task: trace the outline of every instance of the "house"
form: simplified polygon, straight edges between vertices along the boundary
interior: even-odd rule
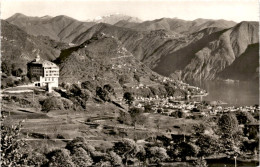
[[[49,92],[51,92],[53,87],[58,87],[59,69],[59,68],[56,64],[46,60],[41,59],[39,55],[37,55],[36,59],[35,59],[27,64],[28,72],[28,76],[30,76],[30,78],[34,78],[37,80],[34,82],[34,86],[39,86],[41,87],[46,86]]]

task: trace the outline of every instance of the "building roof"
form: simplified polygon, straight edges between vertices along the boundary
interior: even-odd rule
[[[40,64],[44,67],[58,67],[55,63],[45,60],[41,59],[39,55],[37,55],[36,59],[35,59],[28,63],[29,64]]]

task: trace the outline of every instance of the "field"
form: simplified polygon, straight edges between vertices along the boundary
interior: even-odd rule
[[[172,133],[177,134],[190,133],[193,125],[198,123],[200,121],[181,118],[176,118],[154,113],[142,113],[145,118],[145,122],[141,125],[136,126],[123,124],[117,121],[121,111],[122,112],[127,112],[127,106],[124,106],[125,110],[118,107],[111,103],[101,103],[87,102],[85,110],[52,110],[48,112],[43,112],[37,105],[39,104],[33,104],[36,106],[22,106],[17,102],[11,102],[5,99],[2,104],[2,111],[7,117],[5,120],[4,124],[9,125],[17,124],[22,121],[22,128],[23,138],[37,147],[50,148],[65,146],[67,142],[79,136],[85,137],[89,143],[91,143],[98,148],[101,147],[111,147],[112,143],[120,140],[125,137],[135,139],[141,142],[150,137],[155,137],[158,135],[169,135]],[[34,100],[38,101],[46,96],[42,93],[34,94],[34,98],[31,94],[22,93],[17,94],[11,94],[7,95],[12,99],[12,95],[30,101]]]

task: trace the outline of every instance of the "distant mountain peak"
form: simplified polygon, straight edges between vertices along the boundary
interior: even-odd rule
[[[15,14],[11,16],[6,20],[11,20],[25,18],[30,16],[27,16],[21,13],[15,13]]]
[[[85,21],[92,21],[97,23],[101,23],[102,21],[102,23],[115,24],[120,21],[126,21],[130,22],[139,23],[143,21],[139,19],[139,18],[126,15],[118,13],[113,13],[115,14],[111,14],[103,16],[98,16],[94,19],[93,20],[89,19]]]
[[[55,17],[52,18],[55,19],[64,19],[73,20],[77,20],[75,19],[65,15],[59,15]]]
[[[47,15],[46,15],[39,18],[44,19],[50,19],[54,17]]]

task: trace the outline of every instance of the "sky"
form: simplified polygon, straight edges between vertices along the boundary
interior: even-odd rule
[[[109,0],[69,0],[7,0],[1,0],[1,18],[5,19],[16,13],[21,13],[30,16],[43,16],[48,15],[53,16],[62,15],[66,15],[81,21],[95,18],[101,16],[118,13],[140,18],[142,20],[152,20],[164,17],[171,18],[177,18],[187,20],[193,20],[198,18],[213,19],[220,19],[231,20],[236,22],[245,21],[259,21],[259,5],[258,0],[137,0],[119,0],[115,1]]]

